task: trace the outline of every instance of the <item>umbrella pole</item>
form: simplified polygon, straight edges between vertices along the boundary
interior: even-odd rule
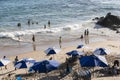
[[[36,80],[36,72],[34,75],[34,80]]]
[[[94,66],[93,69],[93,78],[95,76],[94,73]]]
[[[1,71],[3,75],[3,71],[1,66]]]
[[[27,75],[27,69],[25,69],[26,73]]]
[[[53,55],[53,60],[54,58],[54,53]]]
[[[48,74],[46,72],[46,76],[47,80],[49,80]]]

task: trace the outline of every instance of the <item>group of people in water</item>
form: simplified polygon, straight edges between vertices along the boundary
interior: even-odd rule
[[[38,24],[38,22],[37,21],[33,21],[30,19],[29,18],[27,23],[29,27],[32,23],[32,26],[34,24]],[[21,26],[22,26],[20,22],[19,24],[18,22],[17,27],[21,28]]]
[[[84,35],[85,36],[81,35],[80,38],[83,42],[83,38],[85,42],[85,44],[89,44],[89,31],[90,30],[86,29],[85,28]]]
[[[89,44],[89,30],[87,28],[84,32],[85,42],[85,44]]]
[[[85,29],[84,34],[80,36],[80,39],[83,41],[84,38],[85,44],[89,44],[89,30],[87,29]],[[33,47],[34,52],[36,50],[35,39],[35,35],[34,33],[32,37]],[[59,40],[59,47],[62,48],[62,37],[60,35]],[[31,24],[34,24],[34,21],[33,23],[32,20],[29,19],[27,23],[30,27]],[[49,19],[48,24],[48,28],[52,27],[51,26],[51,23]],[[20,39],[21,39],[19,35],[18,37],[19,43],[20,46]],[[18,23],[18,27],[21,27],[21,23]],[[44,28],[45,30],[47,27],[45,23]],[[38,23],[39,22],[35,22],[37,25]]]
[[[33,22],[30,18],[27,23],[29,27],[32,23],[32,26],[34,24],[38,24],[38,22],[34,21]],[[48,24],[48,28],[50,28],[51,26],[50,25],[51,23],[49,19]],[[20,22],[19,24],[18,22],[17,27],[21,28],[21,26],[22,26]],[[46,29],[47,27],[45,23],[44,25],[44,29]]]
[[[51,23],[49,19],[48,24],[48,28],[50,28],[51,26],[50,27]],[[44,25],[44,29],[46,29],[47,27],[45,23]]]
[[[34,33],[32,37],[33,47],[34,52],[36,49],[35,41],[35,37]],[[27,23],[29,27],[31,24],[38,24],[38,22],[33,22],[30,18]],[[51,27],[51,23],[49,19],[48,23],[48,29],[49,28]],[[20,45],[21,36],[18,36],[18,37],[19,47]],[[18,23],[17,25],[20,29],[21,27],[21,23]],[[44,29],[46,29],[47,27],[46,25],[44,25]]]

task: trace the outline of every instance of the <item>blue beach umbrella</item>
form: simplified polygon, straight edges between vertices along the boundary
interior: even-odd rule
[[[42,60],[44,61],[37,62],[31,67],[29,68],[32,70],[36,72],[43,73],[45,73],[58,69],[58,68],[60,65],[61,64],[54,60]]]
[[[22,61],[24,61],[26,63],[27,67],[31,67],[36,61],[35,59],[31,58],[23,58]]]
[[[54,54],[58,54],[56,53],[60,52],[60,49],[54,48],[48,48],[48,49],[44,51],[47,55]]]
[[[83,46],[85,45],[81,44],[77,46],[77,49],[83,48]]]
[[[26,68],[27,68],[27,65],[25,61],[21,60],[21,61],[16,62],[14,66],[14,67],[19,69]]]
[[[84,67],[97,67],[95,66],[102,67],[107,67],[108,65],[107,61],[104,56],[100,56],[99,54],[99,56],[91,55],[89,56],[84,56],[80,58],[79,58],[81,66]]]
[[[97,48],[93,53],[93,54],[98,55],[105,55],[110,54],[110,51],[104,48]]]
[[[6,58],[2,59],[0,61],[0,67],[4,66],[10,63],[10,60]]]
[[[27,63],[35,63],[37,61],[35,59],[31,58],[25,58],[21,60],[25,61]]]
[[[81,52],[77,51],[78,50],[75,50],[65,53],[70,56],[74,56],[83,55],[85,53]]]

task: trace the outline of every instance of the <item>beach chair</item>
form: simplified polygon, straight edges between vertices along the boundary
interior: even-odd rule
[[[91,71],[89,70],[80,70],[78,73],[78,78],[85,80],[91,80]]]

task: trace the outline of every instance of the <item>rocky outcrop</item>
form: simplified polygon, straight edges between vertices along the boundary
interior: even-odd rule
[[[118,30],[116,29],[120,28],[120,17],[115,15],[113,15],[110,13],[109,13],[104,17],[96,18],[94,18],[98,20],[96,24],[98,24],[104,27],[107,27],[113,30]]]

